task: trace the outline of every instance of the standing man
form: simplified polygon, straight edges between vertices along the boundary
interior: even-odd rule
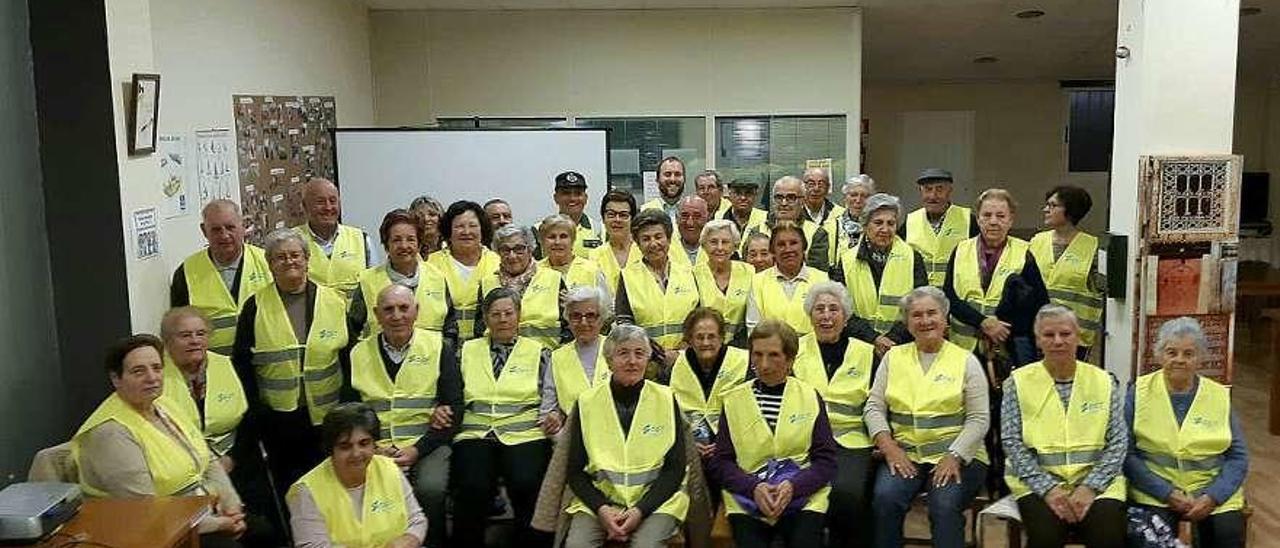
[[[330,181],[323,178],[313,178],[304,185],[303,196],[306,223],[294,228],[307,240],[310,256],[310,276],[317,284],[336,289],[347,299],[358,285],[359,275],[372,264],[372,247],[368,235],[358,228],[340,224],[341,206],[338,188]]]
[[[759,190],[759,185],[753,181],[743,178],[737,178],[728,184],[729,190],[730,208],[717,217],[733,221],[742,237],[739,254],[745,257],[745,251],[748,234],[756,227],[765,223],[768,215],[766,211],[756,207]]]
[[[658,209],[666,212],[674,225],[676,221],[677,203],[684,193],[685,175],[685,166],[682,160],[674,156],[668,156],[661,161],[658,166],[657,181],[660,197],[645,203],[641,209]]]
[[[695,177],[695,193],[706,202],[709,210],[714,208],[714,214],[712,218],[720,218],[729,210],[732,204],[724,195],[725,186],[719,173],[714,170],[706,170]]]
[[[582,174],[572,171],[567,171],[556,175],[553,198],[560,213],[568,217],[575,223],[576,231],[573,250],[575,255],[586,259],[590,257],[590,251],[600,246],[603,241],[598,230],[593,226],[589,217],[583,212],[587,201],[587,181]],[[540,233],[541,221],[534,228],[534,233]]]
[[[844,212],[844,208],[834,203],[828,198],[831,186],[828,172],[824,168],[806,168],[803,174],[804,200],[805,200],[804,209],[805,218],[819,225],[825,223],[829,217],[838,216]]]
[[[231,200],[219,199],[210,202],[203,208],[200,228],[208,243],[207,249],[191,254],[175,271],[172,279],[170,294],[171,307],[194,306],[208,317],[212,331],[209,336],[208,350],[229,357],[235,339],[236,319],[245,301],[258,289],[271,283],[273,277],[262,249],[244,242],[245,230],[239,207]]]
[[[680,238],[678,244],[669,246],[669,253],[672,263],[692,269],[696,265],[706,263],[708,259],[700,244],[702,230],[709,219],[707,202],[697,195],[682,197],[678,203],[677,226]]]
[[[767,235],[771,234],[771,228],[780,222],[787,221],[800,226],[804,234],[808,247],[805,253],[805,264],[825,273],[830,268],[829,249],[830,242],[826,231],[813,221],[803,218],[804,198],[802,181],[794,176],[785,176],[774,182],[772,197],[773,211],[763,224],[751,228],[743,238],[745,242],[749,234],[757,232]]]
[[[495,198],[486,202],[483,206],[483,210],[488,218],[494,231],[513,222],[513,214],[512,209],[508,202],[499,198]]]
[[[921,193],[922,207],[910,213],[898,234],[918,251],[924,259],[930,285],[937,287],[942,286],[946,276],[947,265],[954,249],[961,241],[977,236],[980,230],[970,209],[950,203],[954,180],[951,173],[942,169],[930,168],[922,171],[916,180]]]

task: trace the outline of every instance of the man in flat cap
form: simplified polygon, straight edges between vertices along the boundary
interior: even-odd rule
[[[955,247],[963,240],[976,236],[980,230],[970,209],[952,203],[953,179],[951,172],[937,168],[929,168],[922,171],[916,180],[921,194],[922,207],[909,214],[899,233],[912,247],[919,251],[924,260],[930,285],[941,288],[945,279],[948,261]]]
[[[740,235],[739,255],[745,257],[745,247],[750,231],[766,222],[768,215],[766,211],[756,207],[759,190],[758,182],[745,178],[737,178],[729,181],[729,200],[731,204],[730,208],[716,217],[735,222]]]
[[[574,171],[567,171],[556,175],[553,198],[559,213],[569,217],[577,226],[574,244],[574,254],[585,259],[589,257],[589,251],[601,245],[602,241],[600,234],[584,211],[587,200],[587,181],[583,175]]]

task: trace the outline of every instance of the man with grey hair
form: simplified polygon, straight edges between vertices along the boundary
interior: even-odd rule
[[[186,258],[173,274],[170,289],[170,307],[194,306],[207,316],[210,322],[209,350],[229,357],[235,337],[235,324],[242,305],[254,292],[272,281],[271,272],[262,249],[245,242],[245,229],[239,206],[230,200],[217,199],[208,203],[202,210],[201,231],[207,242],[207,248],[196,252]]]
[[[731,206],[731,202],[724,196],[725,185],[718,171],[712,170],[706,170],[695,177],[695,193],[705,201],[708,206],[709,210],[713,210],[712,218],[720,219]]]
[[[361,229],[340,223],[341,209],[340,196],[336,185],[324,178],[313,178],[304,185],[302,195],[306,222],[294,228],[306,238],[310,251],[310,276],[316,283],[339,290],[346,298],[358,285],[359,275],[373,263],[374,248],[368,235]]]
[[[804,205],[803,182],[794,176],[783,176],[774,183],[772,193],[772,210],[765,223],[749,229],[743,236],[744,242],[751,233],[758,232],[769,236],[772,232],[772,227],[781,222],[791,222],[801,227],[808,245],[805,256],[806,265],[824,272],[828,271],[831,266],[829,238],[827,232],[811,220],[804,218],[803,213]]]
[[[685,266],[690,268],[707,262],[707,257],[700,244],[700,239],[703,228],[709,220],[708,203],[696,195],[682,197],[677,206],[677,214],[676,223],[680,237],[679,246],[673,245],[669,247],[669,253],[673,264]]]
[[[899,236],[922,253],[928,267],[930,284],[936,287],[942,287],[945,280],[948,261],[959,242],[979,235],[979,229],[976,218],[970,209],[952,203],[953,177],[949,171],[936,168],[922,170],[916,181],[921,193],[922,207],[910,213],[900,225]]]
[[[844,212],[845,208],[832,202],[829,198],[831,188],[830,175],[827,169],[816,167],[811,167],[804,170],[802,177],[804,192],[804,217],[821,226],[832,216],[838,216]]]
[[[832,262],[837,261],[841,253],[858,245],[862,238],[864,213],[867,199],[876,192],[874,181],[869,175],[861,174],[848,179],[841,189],[843,199],[844,211],[838,215],[829,215],[823,226],[826,230],[832,243]]]

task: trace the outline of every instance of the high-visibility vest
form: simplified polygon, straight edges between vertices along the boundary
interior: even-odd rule
[[[754,267],[748,263],[737,261],[731,261],[729,282],[726,291],[721,291],[708,264],[698,265],[693,271],[702,306],[713,308],[721,313],[725,321],[725,330],[724,336],[726,344],[744,326],[747,303],[752,290],[752,284],[755,274]]]
[[[760,232],[768,235],[767,226],[763,231],[758,229],[766,225],[768,216],[767,211],[757,208],[752,208],[747,220],[741,226],[740,231],[740,241],[738,251],[740,256],[745,257],[746,253],[746,244],[748,240],[748,236],[753,232]],[[723,218],[724,214],[719,216]]]
[[[327,255],[317,242],[314,234],[307,223],[294,228],[304,237],[310,251],[308,265],[309,277],[317,284],[339,290],[343,294],[344,298],[357,288],[360,274],[369,266],[366,261],[367,257],[366,243],[363,230],[345,225],[338,225],[337,231],[331,253]]]
[[[1053,231],[1044,231],[1035,235],[1030,242],[1030,250],[1037,263],[1052,302],[1069,308],[1075,312],[1079,324],[1081,345],[1089,347],[1093,346],[1101,329],[1101,321],[1104,302],[1102,294],[1089,289],[1089,275],[1098,250],[1098,241],[1096,237],[1079,231],[1056,261],[1053,254]]]
[[[479,292],[481,281],[485,276],[497,270],[500,260],[499,256],[490,250],[484,249],[477,264],[472,271],[471,276],[465,279],[459,274],[454,264],[454,259],[446,249],[430,254],[426,262],[435,266],[444,276],[449,294],[452,299],[456,314],[459,341],[466,341],[474,338],[474,327],[479,314]]]
[[[338,352],[348,344],[344,298],[335,290],[317,284],[312,323],[304,345],[298,341],[276,285],[261,288],[256,294],[255,343],[251,350],[259,391],[258,395],[269,408],[281,412],[292,412],[298,409],[300,387],[305,384],[305,402],[313,425],[320,425],[326,413],[338,403],[343,374],[338,363]]]
[[[627,267],[621,272],[636,325],[644,328],[649,337],[666,349],[677,349],[683,340],[683,322],[686,316],[699,305],[699,293],[692,271],[669,262],[667,284],[664,291],[647,265],[642,262]]]
[[[459,441],[484,438],[492,431],[503,445],[512,445],[539,440],[545,437],[537,422],[540,402],[540,359],[543,348],[540,343],[523,337],[518,338],[500,374],[495,379],[489,337],[483,337],[463,343],[460,365],[464,384],[465,409],[460,432],[454,438]]]
[[[716,219],[722,218],[725,213],[732,207],[732,202],[727,198],[722,197],[719,202],[711,218]]]
[[[236,430],[248,408],[245,392],[229,358],[212,352],[206,353],[205,376],[205,398],[202,403],[203,409],[203,419],[197,403],[191,395],[184,373],[174,363],[167,351],[164,356],[164,368],[163,372],[164,386],[162,398],[171,401],[175,410],[184,418],[201,430],[209,448],[218,455],[226,455],[234,447]]]
[[[908,214],[906,226],[906,242],[919,251],[924,261],[930,285],[941,288],[945,280],[948,263],[953,250],[962,241],[968,239],[972,216],[971,209],[952,204],[944,215],[942,223],[938,231],[934,231],[923,207]]]
[[[380,548],[406,533],[408,526],[408,511],[404,502],[406,494],[403,487],[403,475],[392,459],[381,455],[374,455],[366,467],[361,516],[356,516],[351,497],[334,470],[331,458],[327,459],[302,477],[290,490],[290,498],[298,497],[298,487],[305,485],[324,521],[331,545],[355,548]]]
[[[599,232],[594,226],[590,226],[590,219],[584,214],[581,221],[575,225],[575,237],[572,251],[575,257],[586,259],[590,258],[592,252],[597,248],[602,246],[604,241]],[[541,221],[534,224],[533,229],[534,234],[540,234]],[[583,226],[584,221],[589,226]]]
[[[230,355],[234,341],[238,315],[245,301],[259,289],[272,283],[273,278],[263,249],[245,243],[240,274],[240,282],[237,295],[233,296],[209,256],[207,249],[194,253],[183,261],[183,273],[188,286],[190,304],[208,316],[211,330],[209,337],[209,350],[224,355]]]
[[[828,281],[827,273],[807,266],[802,266],[802,273],[806,279],[799,280],[791,296],[787,297],[782,282],[778,281],[779,272],[776,266],[755,274],[752,285],[752,291],[756,305],[759,310],[761,320],[771,318],[786,322],[801,336],[812,332],[811,319],[804,309],[804,301],[813,285]]]
[[[957,246],[953,277],[953,288],[957,296],[985,316],[993,317],[1000,302],[1005,284],[1009,276],[1020,273],[1025,265],[1029,244],[1024,240],[1008,236],[1007,242],[986,289],[983,290],[978,255],[978,236],[962,242]],[[953,314],[950,321],[950,341],[970,351],[974,350],[977,345],[978,329],[958,321]]]
[[[805,250],[806,260],[808,250],[814,243],[814,239],[818,229],[821,228],[819,224],[805,218],[800,225],[807,244]],[[753,227],[748,229],[748,233],[760,233],[770,237],[772,233],[772,226],[767,222],[763,222]],[[745,243],[748,238],[744,234],[741,254],[745,256]]]
[[[861,242],[849,242],[844,230],[840,226],[841,221],[847,209],[841,206],[836,206],[821,225],[828,235],[829,241],[829,253],[828,260],[829,264],[834,265],[838,262],[842,254],[846,251],[859,244]]]
[[[708,395],[704,395],[703,389],[685,352],[681,352],[673,367],[669,383],[686,421],[693,428],[697,428],[699,422],[705,419],[712,432],[718,431],[724,393],[746,380],[749,370],[749,352],[743,349],[727,346],[725,357],[720,366]]]
[[[965,418],[965,400],[964,391],[967,360],[971,352],[944,340],[940,350],[927,373],[923,369],[915,342],[894,346],[883,356],[889,366],[885,398],[892,435],[913,462],[937,464],[963,429]],[[985,464],[989,462],[985,448],[980,448],[975,459]]]
[[[190,446],[191,450],[152,423],[114,393],[105,399],[76,432],[71,441],[71,456],[79,469],[84,469],[82,464],[84,436],[92,429],[108,421],[114,421],[126,428],[141,448],[157,496],[173,496],[187,493],[201,484],[204,473],[210,461],[210,453],[200,433],[193,424],[182,418],[181,412],[171,405],[170,401],[160,397],[153,404],[160,412],[172,419],[171,423]],[[85,493],[97,497],[109,496],[105,490],[90,484],[81,476],[80,486]]]
[[[538,268],[521,294],[519,332],[521,337],[532,339],[549,349],[557,348],[560,344],[561,330],[561,310],[559,300],[562,278],[559,272],[551,268]],[[498,272],[492,272],[482,278],[480,292],[483,295],[501,286]]]
[[[591,388],[608,382],[611,373],[603,355],[603,341],[598,340],[594,374],[588,379],[584,366],[579,358],[577,341],[567,342],[551,353],[551,366],[560,410],[567,414],[571,412],[582,393]]]
[[[1195,494],[1208,487],[1221,472],[1224,454],[1233,440],[1230,424],[1231,404],[1229,389],[1207,377],[1199,377],[1196,395],[1181,424],[1176,420],[1162,370],[1140,376],[1135,383],[1133,435],[1141,457],[1152,472],[1168,481],[1176,488],[1188,494]],[[1213,510],[1214,514],[1243,509],[1243,486]],[[1167,503],[1130,485],[1129,496],[1134,503],[1165,507]]]
[[[444,276],[436,267],[425,262],[420,262],[418,269],[418,284],[414,290],[415,297],[418,307],[418,316],[414,327],[438,332],[442,331],[448,311],[447,286]],[[376,318],[377,299],[380,292],[392,284],[388,271],[389,265],[380,265],[365,270],[360,277],[358,290],[362,293],[366,309],[366,318],[364,330],[359,336],[363,339],[375,336],[381,332],[381,327]]]
[[[407,351],[394,380],[389,375],[381,356],[382,337],[370,337],[357,344],[351,354],[352,386],[360,393],[362,401],[378,413],[381,431],[380,447],[407,447],[413,445],[428,432],[433,413],[437,404],[437,385],[440,374],[440,362],[443,339],[439,332],[415,329]]]
[[[915,253],[907,243],[895,236],[883,269],[879,285],[876,284],[869,265],[858,257],[861,246],[846,251],[841,258],[842,269],[854,306],[853,314],[871,323],[876,332],[884,336],[899,319],[901,298],[914,289]]]
[[[604,276],[611,294],[616,296],[618,284],[622,269],[642,262],[643,254],[634,241],[630,247],[625,265],[619,265],[611,246],[604,245],[592,251],[590,260],[599,267]]]
[[[561,270],[551,266],[546,258],[537,262],[539,269],[556,270],[560,272],[567,290],[572,290],[581,287],[599,287],[600,268],[595,262],[582,257],[574,256],[567,269]]]
[[[771,430],[762,413],[750,382],[741,383],[724,395],[724,415],[734,447],[736,462],[743,471],[753,474],[761,470],[771,460],[790,460],[802,468],[808,468],[812,433],[819,411],[817,390],[798,379],[789,376],[786,383],[776,425]],[[803,509],[825,514],[831,486],[827,485],[812,494]],[[723,496],[728,514],[742,514],[746,513],[726,489]]]
[[[641,205],[640,210],[653,210],[666,211],[666,204],[663,199],[659,197],[646,202]]]
[[[864,448],[873,446],[863,421],[864,406],[869,393],[874,346],[857,339],[850,338],[841,364],[829,377],[820,351],[816,335],[808,334],[800,339],[799,352],[794,364],[794,375],[816,389],[823,398],[834,437],[841,446],[848,448]]]
[[[676,438],[685,434],[677,430],[672,391],[667,387],[645,380],[628,432],[623,432],[617,413],[611,387],[607,383],[594,387],[582,394],[578,402],[583,441],[587,455],[586,473],[593,477],[593,483],[608,500],[630,508],[637,504],[660,475],[666,454],[674,445]],[[681,520],[686,517],[689,501],[682,487],[654,511]],[[594,511],[575,497],[566,513],[584,513],[594,515]]]
[[[1108,422],[1110,418],[1110,403],[1115,384],[1114,379],[1105,371],[1088,363],[1077,361],[1072,385],[1069,405],[1064,408],[1052,377],[1042,361],[1013,370],[1022,422],[1021,434],[1024,444],[1031,450],[1041,468],[1066,484],[1068,491],[1080,484],[1098,462],[1105,447]],[[1118,474],[1098,497],[1125,501],[1126,483],[1123,474]],[[1014,496],[1020,498],[1033,492],[1011,472],[1012,466],[1006,466],[1005,479]]]
[[[669,261],[674,265],[679,265],[685,268],[691,269],[699,265],[704,265],[708,263],[709,259],[705,250],[699,245],[694,261],[692,263],[682,243],[677,235],[676,239],[670,242],[668,253]]]

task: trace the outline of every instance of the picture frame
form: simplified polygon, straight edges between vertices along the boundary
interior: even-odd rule
[[[132,77],[131,98],[129,110],[129,127],[128,142],[130,155],[138,155],[155,153],[158,134],[157,128],[160,87],[160,74],[134,73]]]

